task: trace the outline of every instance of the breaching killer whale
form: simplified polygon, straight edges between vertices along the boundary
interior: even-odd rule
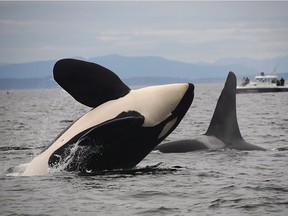
[[[194,94],[194,85],[190,83],[145,87],[140,89],[132,90],[122,82],[118,76],[108,69],[94,63],[72,59],[62,59],[55,63],[53,70],[54,78],[60,86],[79,102],[93,109],[81,117],[65,130],[45,149],[28,164],[22,175],[26,176],[33,175],[44,175],[48,173],[50,168],[62,167],[65,171],[88,172],[92,172],[104,170],[131,168],[135,166],[144,158],[177,127],[189,108],[193,100]]]
[[[237,82],[235,74],[233,72],[229,72],[225,85],[218,100],[213,116],[208,129],[205,134],[197,136],[191,139],[164,143],[157,146],[154,150],[157,150],[163,153],[180,153],[193,151],[197,150],[208,149],[217,149],[224,148],[228,149],[245,150],[265,150],[264,148],[251,144],[245,141],[241,135],[237,120],[236,107],[236,88]]]

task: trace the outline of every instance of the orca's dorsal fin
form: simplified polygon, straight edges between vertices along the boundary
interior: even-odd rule
[[[53,70],[54,80],[73,97],[79,102],[87,106],[92,107],[96,107],[103,103],[113,99],[117,99],[124,96],[130,92],[130,88],[123,83],[117,75],[108,69],[104,67],[94,63],[73,59],[62,59],[55,63]]]
[[[234,73],[230,71],[228,75],[223,89],[217,103],[212,119],[205,135],[215,136],[220,139],[227,141],[233,139],[243,139],[238,126],[236,110],[236,89],[237,81],[236,77]]]

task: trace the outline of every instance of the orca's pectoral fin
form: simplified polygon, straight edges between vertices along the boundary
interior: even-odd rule
[[[111,143],[117,143],[117,139],[121,136],[125,136],[128,132],[133,133],[134,130],[142,126],[144,122],[144,117],[138,113],[136,112],[128,111],[130,112],[124,112],[120,114],[120,115],[113,119],[105,122],[92,128],[83,135],[79,140],[78,145],[87,146],[85,145],[93,146],[97,145],[98,146],[103,146],[108,145]]]
[[[111,71],[106,68],[94,63],[79,60],[71,59],[63,59],[58,61],[55,65],[53,69],[53,73],[55,81],[72,96],[79,102],[87,106],[92,107],[96,107],[101,104],[105,102],[110,100],[117,99],[124,96],[130,92],[130,88],[123,83],[118,76]]]

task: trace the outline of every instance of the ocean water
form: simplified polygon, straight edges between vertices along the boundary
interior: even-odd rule
[[[164,154],[157,152],[151,152],[134,170],[111,172],[104,172],[97,175],[83,175],[63,172],[56,170],[47,176],[29,177],[16,176],[20,170],[29,162],[65,128],[89,109],[73,100],[67,93],[60,89],[28,90],[0,91],[0,215],[181,215],[288,215],[288,93],[243,94],[237,95],[237,107],[238,121],[242,134],[246,141],[267,148],[269,151],[240,151],[232,150],[202,151],[180,154]],[[195,91],[195,98],[187,114],[175,131],[166,139],[170,141],[187,138],[205,132],[208,126],[222,88],[224,84],[197,84]]]

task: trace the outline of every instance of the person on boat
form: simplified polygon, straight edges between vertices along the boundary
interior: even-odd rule
[[[283,86],[284,86],[285,83],[285,79],[282,77],[280,80],[280,85]]]
[[[248,77],[246,77],[245,82],[248,84],[250,81]]]
[[[243,86],[247,85],[250,81],[248,77],[243,77],[242,82],[241,86],[242,85]]]

